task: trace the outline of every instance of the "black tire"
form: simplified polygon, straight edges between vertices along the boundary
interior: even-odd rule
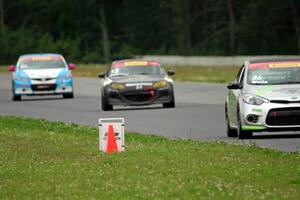
[[[14,95],[13,93],[12,100],[15,101],[21,101],[21,95]]]
[[[12,100],[15,101],[21,101],[21,95],[15,95],[14,90],[14,84],[12,80]]]
[[[248,139],[252,138],[253,134],[253,132],[252,131],[248,131],[242,130],[240,117],[240,113],[238,109],[237,115],[238,127],[237,132],[239,140],[240,139]]]
[[[225,112],[226,128],[226,133],[228,137],[237,137],[238,135],[238,133],[236,129],[230,127],[230,126],[227,110],[227,106],[225,103]]]
[[[113,110],[113,106],[107,103],[107,101],[106,97],[102,92],[101,98],[101,102],[102,110],[105,111],[109,111]]]
[[[166,108],[174,108],[175,106],[175,101],[174,92],[172,88],[172,92],[170,93],[172,93],[172,97],[170,102],[166,103],[163,103],[163,107]]]
[[[63,94],[63,98],[69,99],[74,98],[74,93],[65,93],[67,94]]]
[[[175,101],[173,100],[168,103],[164,103],[163,106],[165,108],[174,108],[175,106]]]

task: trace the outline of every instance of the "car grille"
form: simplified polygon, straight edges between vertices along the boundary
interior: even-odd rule
[[[266,124],[272,126],[285,126],[300,125],[300,108],[298,107],[294,107],[296,108],[287,108],[271,109],[267,115]]]
[[[47,81],[57,79],[55,78],[32,78],[32,80],[39,81]]]
[[[281,100],[270,100],[270,103],[286,104],[293,103],[300,103],[300,101],[295,101]]]
[[[41,84],[37,85],[33,85],[31,86],[33,91],[42,91],[55,90],[56,88],[56,84]]]
[[[138,92],[140,93],[134,92],[128,92],[124,94],[125,99],[130,100],[128,101],[141,102],[148,101],[152,98],[152,94],[151,96],[150,92],[146,91],[144,92]]]

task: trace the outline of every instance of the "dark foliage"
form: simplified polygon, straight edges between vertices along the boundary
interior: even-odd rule
[[[32,0],[0,0],[0,63],[9,63],[14,62],[20,54],[36,52],[58,52],[64,54],[68,60],[76,62],[102,62],[112,59],[128,57],[139,54],[165,54],[188,55],[221,55],[298,54],[300,50],[300,1],[294,0],[261,0],[257,1],[239,0],[144,0],[103,0],[104,4],[97,0],[50,0],[46,1]],[[104,37],[106,32],[108,37]]]

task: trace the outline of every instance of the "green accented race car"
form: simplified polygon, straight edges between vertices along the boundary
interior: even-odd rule
[[[166,73],[159,63],[155,61],[139,60],[120,60],[113,62],[106,74],[100,74],[99,76],[102,80],[101,98],[102,110],[112,110],[114,105],[133,106],[137,106],[155,104],[161,104],[167,108],[171,108],[175,107],[175,101],[173,85],[173,80],[168,76],[174,75],[174,71],[169,71]]]
[[[231,83],[227,86],[228,92],[225,107],[225,113],[227,128],[227,135],[230,137],[248,138],[253,136],[253,132],[272,131],[296,131],[300,130],[300,58],[288,59],[279,58],[275,59],[246,61],[239,71],[235,82]]]

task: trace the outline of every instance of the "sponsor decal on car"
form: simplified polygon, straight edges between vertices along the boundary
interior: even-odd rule
[[[27,57],[22,57],[21,60],[24,61],[44,61],[55,60],[59,60],[63,58],[60,56],[25,56]]]
[[[253,75],[252,82],[254,84],[266,84],[269,82],[262,79],[264,78],[260,75],[255,75],[254,77]]]
[[[283,68],[288,67],[286,68],[293,67],[300,67],[300,63],[273,63],[268,65],[270,66],[268,67],[273,68]]]
[[[52,57],[48,56],[49,57],[32,57],[33,62],[34,61],[39,60],[52,60]]]
[[[264,86],[266,87],[258,88],[256,89],[255,92],[256,95],[261,96],[266,95],[266,94],[271,92],[275,89],[279,87],[280,86]]]
[[[112,64],[112,68],[127,67],[136,67],[143,66],[141,67],[148,66],[160,66],[160,63],[159,63],[155,61],[118,61],[120,62],[116,62]]]
[[[126,83],[126,85],[127,87],[140,85],[145,86],[152,86],[152,83]]]
[[[131,61],[129,62],[124,62],[124,66],[147,66],[148,64],[148,62],[146,61]]]
[[[255,131],[256,129],[256,131],[261,130],[267,129],[266,128],[265,126],[251,125],[244,125],[240,128],[242,128],[242,130],[251,130]]]
[[[251,64],[249,65],[249,69],[252,70],[264,68],[287,68],[300,67],[300,62],[298,61],[296,62],[273,62],[261,63],[257,63]]]
[[[262,113],[262,109],[254,108],[252,110],[253,112]]]

